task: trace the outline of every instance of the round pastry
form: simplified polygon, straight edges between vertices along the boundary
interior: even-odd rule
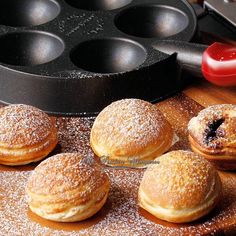
[[[171,222],[178,223],[191,222],[209,213],[219,201],[221,196],[221,189],[222,187],[220,178],[214,167],[206,160],[202,157],[194,153],[185,151],[172,151],[160,157],[155,161],[159,162],[149,166],[144,175],[140,185],[138,196],[140,206],[158,218]]]
[[[148,102],[138,99],[124,99],[112,103],[99,113],[95,121],[91,130],[90,141],[91,146],[96,155],[102,158],[103,163],[105,161],[107,165],[120,166],[126,166],[139,167],[154,159],[165,152],[171,147],[173,138],[173,131],[171,126],[160,111],[158,110],[156,106]]]
[[[26,189],[30,209],[36,214],[46,219],[61,222],[72,222],[84,220],[90,217],[100,210],[105,203],[107,199],[110,185],[108,177],[102,170],[98,164],[94,164],[86,163],[86,160],[76,153],[64,153],[53,156],[42,162],[37,166],[28,181]]]
[[[35,162],[40,160],[47,156],[55,147],[58,141],[57,136],[57,131],[54,118],[50,118],[47,114],[40,110],[34,107],[28,105],[19,104],[15,105],[11,105],[4,107],[0,109],[0,164],[9,165],[22,165],[27,164],[31,162]]]
[[[223,104],[219,105],[214,105],[207,108],[203,110],[195,117],[191,119],[188,126],[189,134],[189,140],[193,151],[200,154],[213,163],[216,167],[220,169],[231,170],[236,169],[236,105],[228,104]]]

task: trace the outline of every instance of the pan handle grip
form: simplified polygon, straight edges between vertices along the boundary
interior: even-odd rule
[[[218,43],[214,43],[211,45],[204,51],[202,61],[202,72],[205,78],[209,81],[215,84],[222,86],[236,86],[236,46],[228,44]]]
[[[183,70],[186,71],[190,74],[197,77],[201,77],[203,76],[201,68],[202,63],[202,59],[204,51],[208,48],[204,45],[185,42],[180,41],[164,40],[154,42],[153,47],[156,49],[169,55],[174,54],[172,53],[177,53],[177,60],[180,64]]]
[[[177,59],[180,64],[184,70],[190,73],[195,76],[202,76],[206,78],[210,82],[220,86],[236,86],[236,48],[234,45],[218,43],[214,43],[209,46],[179,41],[173,41],[165,40],[154,43],[153,47],[158,50],[170,55],[177,52]]]

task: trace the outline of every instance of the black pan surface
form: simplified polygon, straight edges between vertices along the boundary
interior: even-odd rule
[[[0,2],[0,100],[4,103],[21,103],[33,105],[51,114],[68,115],[92,115],[97,113],[111,102],[122,98],[135,97],[155,102],[171,95],[180,89],[180,69],[176,61],[176,55],[168,55],[156,50],[151,46],[158,40],[166,39],[190,42],[196,32],[197,22],[195,14],[189,3],[184,0],[112,0],[64,0],[9,0]]]

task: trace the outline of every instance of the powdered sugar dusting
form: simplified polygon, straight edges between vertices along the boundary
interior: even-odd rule
[[[167,235],[211,235],[223,233],[230,235],[234,235],[236,231],[236,175],[232,173],[221,172],[223,187],[223,196],[222,200],[215,210],[206,217],[196,222],[189,224],[171,224],[157,219],[139,208],[137,204],[137,195],[139,184],[143,175],[144,170],[136,169],[124,169],[110,168],[106,167],[106,173],[110,176],[111,184],[111,189],[107,203],[100,212],[92,218],[83,222],[74,224],[62,223],[55,224],[49,221],[35,220],[28,210],[25,194],[25,187],[31,171],[16,167],[8,171],[4,167],[0,169],[0,236],[16,236],[20,235],[35,236],[73,236],[82,235],[86,236],[90,235],[94,236],[109,235],[146,236]],[[94,121],[94,117],[90,118],[58,118],[57,122],[59,129],[59,136],[60,152],[80,152],[84,155],[92,159],[92,152],[89,146],[89,139],[90,129]],[[177,143],[179,148],[190,149],[186,142],[181,140],[186,140],[186,126],[188,119],[196,115],[202,107],[197,105],[181,96],[178,96],[173,99],[171,99],[160,107],[170,122],[172,117],[179,119],[174,120],[176,131],[181,141]]]
[[[94,155],[90,147],[89,141],[90,135],[90,131],[93,123],[95,119],[95,117],[80,118],[75,117],[73,118],[66,117],[68,118],[63,117],[61,118],[57,118],[58,134],[60,142],[59,143],[61,148],[60,152],[79,152],[82,156],[86,156],[90,157]]]
[[[218,148],[220,149],[227,145],[228,146],[231,142],[234,146],[235,141],[236,125],[236,105],[228,104],[221,104],[217,105],[213,105],[199,112],[197,116],[190,120],[188,127],[190,133],[203,147],[216,149]]]
[[[165,116],[172,126],[180,141],[175,144],[171,149],[172,150],[185,149],[185,150],[189,149],[188,132],[187,128],[189,120],[196,115],[199,111],[203,109],[200,105],[195,102],[182,94],[178,94],[178,95],[165,101],[158,103],[157,106]]]
[[[52,127],[52,123],[50,117],[45,113],[38,109],[31,106],[20,104],[15,105],[10,105],[0,109],[0,140],[3,146],[9,146],[13,145],[19,147],[33,145],[42,141],[50,134]]]
[[[31,176],[28,183],[28,188],[32,193],[41,195],[48,194],[50,195],[59,194],[60,196],[58,201],[67,200],[75,197],[67,194],[69,190],[78,189],[78,196],[87,198],[94,191],[101,186],[106,182],[107,178],[102,170],[99,165],[94,162],[93,164],[89,162],[79,154],[75,153],[64,153],[53,156],[42,162],[35,168],[34,172]]]
[[[164,128],[170,126],[160,111],[155,106],[150,103],[137,99],[124,99],[115,102],[106,107],[98,116],[95,121],[92,130],[93,139],[96,140],[96,144],[98,144],[109,149],[115,150],[117,148],[118,150],[127,148],[127,147],[131,146],[138,150],[147,147],[147,145],[154,142],[163,136]]]
[[[150,166],[145,173],[142,183],[142,189],[147,192],[150,199],[156,202],[155,198],[160,200],[156,203],[161,206],[168,206],[179,209],[197,206],[201,205],[206,200],[208,196],[212,196],[212,194],[221,194],[218,190],[221,186],[218,187],[218,175],[212,165],[202,157],[189,151],[172,151],[158,158],[159,164]],[[165,198],[169,195],[169,199]],[[166,171],[171,168],[171,171]]]
[[[236,200],[236,192],[235,187],[236,177],[232,174],[221,173],[223,177],[224,194],[222,201],[214,211],[206,218],[191,224],[182,224],[180,225],[170,224],[160,220],[155,220],[151,215],[142,213],[137,204],[137,193],[140,181],[143,174],[143,170],[132,170],[108,168],[106,171],[110,178],[112,183],[108,201],[104,208],[103,213],[98,222],[80,230],[76,229],[80,223],[76,223],[68,228],[66,223],[60,223],[61,229],[55,229],[54,224],[49,221],[46,226],[40,222],[32,221],[29,216],[28,209],[24,192],[26,183],[31,171],[22,171],[16,172],[4,171],[0,172],[1,184],[0,226],[0,235],[6,235],[10,236],[21,235],[48,235],[59,236],[63,235],[67,236],[84,235],[124,235],[141,236],[146,235],[150,236],[157,235],[171,235],[175,234],[182,235],[191,235],[212,233],[220,232],[220,230],[229,228],[228,221],[233,229],[236,230]],[[63,224],[65,228],[63,231]]]

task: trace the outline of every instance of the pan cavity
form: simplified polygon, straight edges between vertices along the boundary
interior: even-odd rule
[[[146,59],[147,53],[145,49],[141,45],[134,41],[126,39],[120,38],[107,38],[105,39],[96,39],[88,41],[83,42],[76,47],[71,53],[71,59],[74,64],[78,67],[86,71],[98,73],[116,73],[130,71],[140,66]]]
[[[35,26],[43,24],[48,22],[52,20],[57,17],[57,16],[60,12],[60,6],[56,1],[52,0],[1,0],[0,3],[0,24],[10,26]]]
[[[64,50],[64,43],[61,39],[54,35],[42,32],[32,31],[28,31],[30,32],[13,33],[5,35],[0,37],[0,62],[11,65],[22,66],[30,66],[42,64],[49,62],[55,59],[61,55]]]
[[[112,10],[120,8],[125,6],[131,3],[133,1],[131,0],[65,0],[68,4],[76,8],[78,8],[86,10]]]
[[[188,26],[189,22],[187,15],[183,12],[176,8],[170,6],[162,5],[141,5],[129,8],[121,12],[116,16],[115,20],[115,24],[118,29],[123,32],[127,34],[139,37],[148,38],[158,38],[163,39],[177,34],[184,30]]]

